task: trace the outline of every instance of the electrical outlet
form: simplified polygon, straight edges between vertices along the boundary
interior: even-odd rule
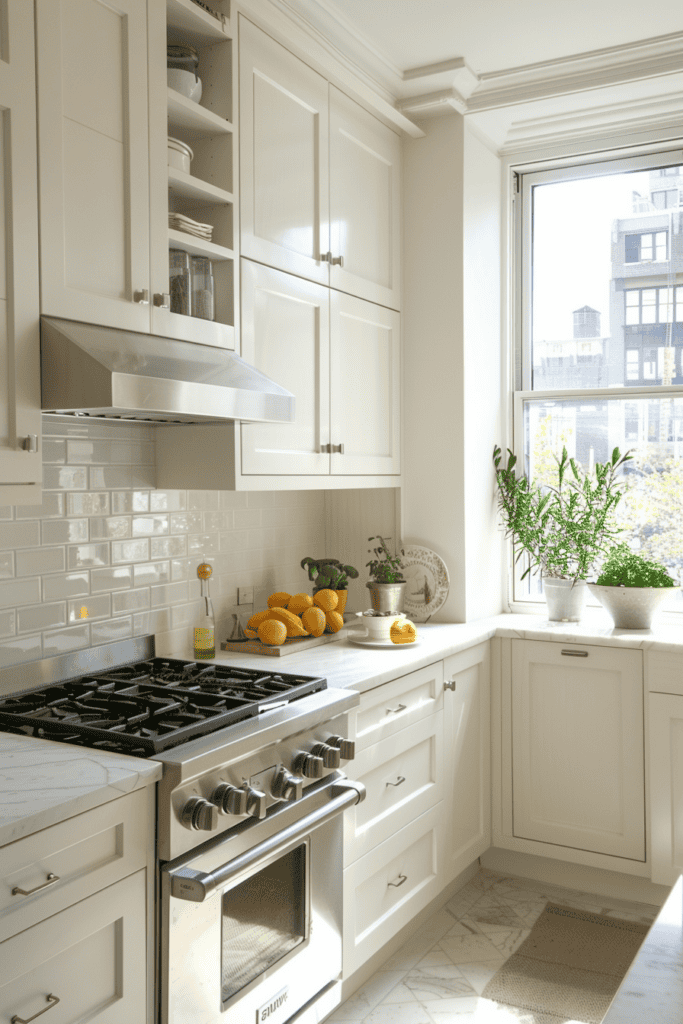
[[[254,590],[253,585],[249,587],[244,587],[238,588],[238,605],[253,604],[254,598]]]

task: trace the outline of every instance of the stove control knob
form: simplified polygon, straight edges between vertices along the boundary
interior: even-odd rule
[[[218,819],[218,811],[215,805],[204,799],[196,796],[189,799],[182,809],[181,816],[181,822],[187,829],[210,831],[217,827]]]
[[[340,756],[342,760],[352,760],[355,756],[355,742],[342,737],[343,736],[333,736],[328,738],[327,743],[331,746],[336,747],[340,752]]]
[[[302,777],[294,775],[283,766],[280,766],[273,779],[271,786],[271,794],[276,799],[291,802],[295,801],[301,798],[303,789],[304,781]]]
[[[307,753],[301,752],[295,759],[293,765],[293,771],[310,779],[319,779],[323,777],[324,763],[322,757],[316,756],[312,753]]]
[[[266,815],[266,794],[246,785],[245,790],[247,798],[247,802],[246,813],[258,819],[263,819]]]
[[[311,752],[315,756],[322,758],[323,762],[325,768],[335,769],[339,768],[341,759],[340,750],[323,742],[317,744],[313,747]]]
[[[245,815],[247,812],[247,793],[245,789],[233,787],[227,783],[220,783],[214,791],[211,797],[211,802],[214,803],[223,814],[240,815]]]

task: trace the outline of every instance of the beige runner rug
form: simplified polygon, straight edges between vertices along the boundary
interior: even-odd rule
[[[548,903],[525,941],[498,971],[484,989],[483,998],[541,1014],[553,1014],[563,1020],[600,1024],[614,996],[648,931],[646,925]]]

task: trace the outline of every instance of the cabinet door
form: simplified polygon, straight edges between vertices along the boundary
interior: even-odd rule
[[[518,640],[512,643],[512,720],[514,836],[640,861],[645,861],[643,723],[643,679],[641,651]]]
[[[41,310],[44,314],[141,331],[149,331],[149,221],[146,3],[138,0],[37,0],[37,39],[39,126],[41,265]]]
[[[329,249],[328,118],[328,86],[325,80],[278,43],[244,18],[239,17],[240,97],[240,169],[241,255],[324,284],[329,282],[328,264],[320,259]]]
[[[649,696],[649,792],[651,819],[651,839],[652,881],[661,884],[672,885],[683,871],[683,697],[656,693]]]
[[[243,259],[241,276],[242,290],[242,357],[296,396],[295,422],[291,423],[245,423],[241,425],[242,474],[305,475],[329,473],[330,456],[326,452],[329,434],[329,289]]]
[[[451,656],[444,661],[444,738],[447,805],[449,809],[448,821],[449,825],[445,861],[446,880],[450,881],[491,845],[490,705],[490,666],[489,643]]]
[[[0,26],[0,279],[0,446],[0,504],[36,503],[40,501],[42,473],[40,391],[37,190],[34,33],[32,4],[16,0],[2,3],[3,17]],[[35,435],[35,452],[22,449],[28,435]]]
[[[339,475],[400,474],[400,390],[401,372],[400,315],[395,311],[334,291],[331,295],[330,352],[330,391],[331,399],[330,441],[332,446],[331,473]],[[338,445],[343,445],[343,452],[335,451]]]
[[[330,86],[330,248],[333,259],[342,258],[343,263],[332,263],[329,282],[332,287],[395,309],[400,309],[401,207],[401,144],[399,136],[334,87]]]

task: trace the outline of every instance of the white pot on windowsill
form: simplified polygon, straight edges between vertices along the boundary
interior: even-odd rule
[[[636,629],[649,629],[655,612],[664,600],[675,592],[674,587],[641,587],[607,586],[588,584],[590,590],[612,617],[615,628]]]
[[[548,609],[548,620],[553,621],[578,622],[583,612],[587,593],[587,587],[585,581],[578,581],[548,577],[543,577],[543,587]]]

